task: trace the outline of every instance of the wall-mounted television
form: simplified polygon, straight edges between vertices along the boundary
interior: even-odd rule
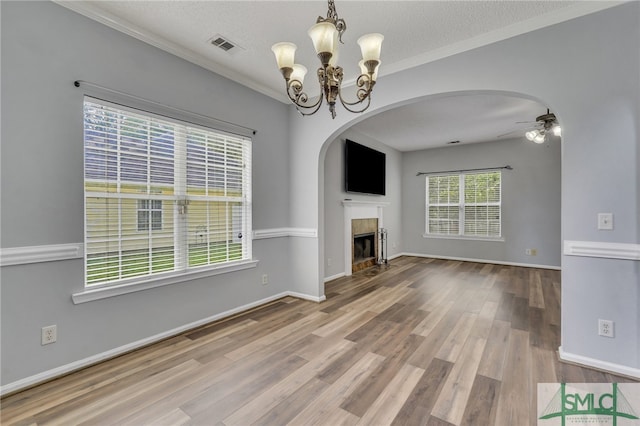
[[[386,154],[347,139],[345,146],[345,188],[347,192],[380,195],[385,195],[386,177]]]

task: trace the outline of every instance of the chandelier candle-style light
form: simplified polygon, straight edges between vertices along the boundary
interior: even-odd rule
[[[368,34],[361,37],[357,40],[362,52],[362,59],[359,64],[361,72],[356,81],[357,89],[357,100],[353,102],[348,102],[343,99],[341,88],[343,77],[343,68],[336,64],[338,56],[338,42],[342,43],[342,36],[346,29],[346,24],[344,20],[338,17],[335,7],[334,0],[328,0],[328,10],[326,18],[318,17],[316,23],[308,31],[321,65],[316,72],[321,89],[321,93],[316,103],[309,103],[308,95],[304,91],[304,78],[307,72],[306,66],[294,63],[295,52],[297,48],[295,44],[287,42],[276,43],[272,47],[279,68],[286,82],[287,95],[302,115],[311,115],[318,111],[323,102],[323,98],[327,100],[332,118],[336,118],[335,105],[338,98],[346,110],[355,113],[364,112],[370,106],[371,98],[371,93],[376,82],[380,60],[381,46],[384,36],[377,33]],[[360,109],[354,107],[358,104]]]

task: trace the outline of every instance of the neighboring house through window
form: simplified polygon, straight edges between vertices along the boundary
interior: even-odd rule
[[[501,172],[497,171],[488,172],[434,175],[426,177],[426,236],[440,236],[496,239],[501,238]]]
[[[251,141],[248,137],[234,135],[85,96],[84,110],[85,266],[86,286],[95,286],[134,283],[155,276],[179,275],[205,268],[216,268],[251,259]]]
[[[137,227],[139,231],[147,231],[150,229],[154,231],[162,230],[162,200],[138,200]]]

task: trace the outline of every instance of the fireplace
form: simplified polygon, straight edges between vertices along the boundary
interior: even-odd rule
[[[366,218],[362,219],[353,219],[352,222],[352,272],[356,272],[370,267],[376,265],[378,254],[378,241],[377,237],[378,223],[378,218]]]
[[[378,230],[383,227],[383,209],[389,203],[378,201],[363,201],[346,199],[342,201],[344,208],[344,276],[350,276],[354,272],[362,270],[377,264],[380,253]],[[362,254],[359,253],[357,261],[355,256],[356,244],[356,237],[364,237],[365,235],[370,242],[369,243],[363,242],[358,243],[359,247],[358,251],[362,250]],[[373,253],[369,252],[365,254],[365,249],[372,249]]]
[[[358,235],[354,235],[354,263],[359,263],[363,261],[369,260],[376,257],[375,250],[375,233],[368,233],[370,234]]]

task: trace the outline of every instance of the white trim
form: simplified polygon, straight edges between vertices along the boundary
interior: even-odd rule
[[[253,230],[253,240],[273,238],[290,237],[294,237],[317,238],[317,229],[311,228],[275,228],[271,229]]]
[[[73,243],[69,244],[63,244],[17,247],[0,249],[0,266],[27,264],[52,261],[57,261],[81,258],[84,256],[84,245],[80,243]]]
[[[299,298],[315,302],[320,302],[326,300],[325,296],[319,297],[294,292],[286,291],[215,315],[157,334],[77,361],[30,376],[5,385],[0,388],[0,396],[15,392],[58,377],[103,361],[180,334],[199,327],[251,309],[288,296]]]
[[[378,229],[383,228],[383,208],[391,203],[378,201],[361,201],[348,199],[342,201],[344,218],[344,249],[343,249],[345,276],[352,276],[352,219],[361,219],[376,218]]]
[[[309,295],[302,293],[294,292],[290,291],[286,291],[284,294],[287,296],[295,297],[301,299],[310,301],[318,303],[322,302],[326,300],[326,296],[325,295],[319,296],[315,296]]]
[[[340,272],[340,273],[327,277],[324,278],[324,283],[346,276],[344,272]]]
[[[634,378],[640,379],[640,369],[613,363],[566,352],[563,349],[561,345],[558,349],[559,358],[564,361],[579,364],[584,366],[591,367],[609,372],[615,373]]]
[[[423,238],[436,239],[459,240],[478,241],[499,242],[503,242],[505,241],[504,237],[490,237],[474,236],[458,235],[436,234],[426,234],[422,234]]]
[[[121,18],[98,8],[87,2],[63,0],[52,0],[57,4],[132,37],[206,69],[256,91],[286,104],[291,103],[284,92],[275,91],[269,87],[228,68],[220,63],[214,62],[195,52]]]
[[[72,294],[72,299],[74,304],[79,304],[102,299],[145,290],[149,289],[202,278],[206,277],[253,268],[257,266],[259,260],[250,260],[233,263],[228,265],[187,272],[182,272],[178,274],[161,277],[151,275],[144,277],[142,282],[139,277],[125,284],[115,285],[109,285],[97,288],[86,288],[80,292]]]
[[[440,259],[447,260],[452,260],[470,262],[511,266],[534,268],[542,269],[557,270],[561,270],[561,267],[557,266],[549,265],[532,264],[512,262],[484,259],[465,258],[461,257],[447,256],[435,255],[416,253],[410,253],[406,252],[401,254],[404,256],[409,256]]]
[[[379,75],[381,77],[432,62],[508,39],[553,25],[623,4],[623,1],[609,1],[603,2],[581,1],[574,5],[547,13],[543,15],[530,18],[526,20],[514,23],[508,26],[484,33],[471,38],[443,46],[391,64],[387,64]]]
[[[640,244],[617,243],[613,243],[586,241],[574,241],[564,240],[564,254],[572,256],[597,257],[613,259],[634,260],[640,260]]]
[[[611,1],[601,2],[581,1],[574,5],[523,21],[464,40],[387,65],[379,76],[390,75],[408,69],[504,40],[539,29],[616,6],[625,3],[621,1]],[[206,58],[184,47],[170,41],[152,32],[135,25],[119,17],[104,11],[86,2],[63,0],[52,0],[57,4],[137,39],[241,84],[286,104],[291,102],[283,92],[273,89],[267,85],[245,76],[222,65]],[[355,84],[355,79],[345,80],[345,87]],[[309,93],[310,97],[317,96],[317,93]]]
[[[344,272],[343,272],[330,276],[324,278],[324,283],[346,276]],[[398,258],[404,255],[403,253],[398,253],[396,254],[391,256],[386,259],[389,261]]]
[[[390,261],[400,257],[404,256],[404,253],[398,253],[396,254],[391,256],[386,259],[389,261]]]
[[[369,201],[349,200],[343,200],[342,202],[343,206],[365,206],[386,207],[390,205],[390,203],[388,202]]]

